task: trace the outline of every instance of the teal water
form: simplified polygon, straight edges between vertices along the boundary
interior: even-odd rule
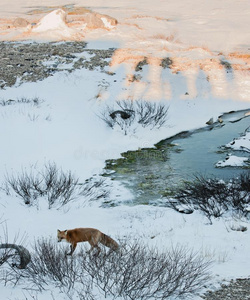
[[[222,179],[227,180],[249,170],[250,166],[246,168],[232,167],[219,168],[215,166],[218,161],[223,160],[230,154],[242,156],[246,156],[250,161],[250,154],[242,151],[234,151],[223,146],[227,144],[244,133],[246,129],[250,127],[250,116],[244,117],[249,110],[229,113],[222,116],[223,123],[217,123],[194,131],[181,133],[176,136],[162,141],[155,145],[157,149],[142,149],[139,151],[129,151],[122,154],[123,159],[118,160],[114,160],[107,162],[107,169],[116,171],[110,175],[114,180],[118,180],[131,190],[135,197],[134,204],[146,204],[151,203],[160,198],[169,189],[174,186],[179,185],[181,181],[189,179],[198,174],[209,177],[216,177]]]

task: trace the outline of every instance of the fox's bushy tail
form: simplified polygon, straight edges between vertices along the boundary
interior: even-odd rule
[[[117,242],[107,235],[106,234],[102,234],[102,236],[100,242],[104,245],[112,249],[113,250],[118,250],[119,248],[119,246]]]

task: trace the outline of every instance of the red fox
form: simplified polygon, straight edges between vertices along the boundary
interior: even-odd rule
[[[89,252],[93,250],[95,247],[98,251],[97,253],[98,255],[101,249],[98,245],[99,242],[113,250],[117,250],[119,247],[118,243],[115,241],[110,237],[106,235],[97,229],[91,228],[77,228],[75,229],[66,230],[62,231],[58,230],[57,233],[58,242],[62,242],[60,241],[65,240],[71,244],[71,250],[69,254],[68,252],[68,255],[72,255],[76,247],[78,242],[83,242],[88,241],[91,246],[91,250],[90,248]]]

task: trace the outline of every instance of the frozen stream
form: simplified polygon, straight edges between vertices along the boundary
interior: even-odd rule
[[[116,160],[111,160],[107,161],[107,169],[115,171],[110,176],[115,180],[119,180],[132,191],[135,196],[135,202],[145,204],[154,202],[158,199],[173,186],[178,184],[184,179],[189,179],[196,174],[200,174],[205,176],[225,179],[229,179],[249,170],[250,166],[244,167],[229,167],[219,168],[215,166],[218,161],[225,160],[227,156],[231,154],[250,158],[249,152],[235,151],[224,146],[230,142],[235,138],[241,136],[250,125],[250,116],[245,116],[249,110],[242,111],[228,113],[221,116],[223,123],[219,122],[191,132],[183,132],[171,138],[162,141],[155,145],[155,148],[146,148],[135,151],[130,151],[121,154],[123,158]]]

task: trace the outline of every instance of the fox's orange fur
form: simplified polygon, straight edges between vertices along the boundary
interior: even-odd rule
[[[71,244],[71,251],[68,255],[72,255],[77,245],[77,243],[82,242],[86,242],[87,240],[91,246],[90,252],[91,251],[95,248],[97,248],[98,252],[99,253],[101,249],[98,245],[99,242],[113,250],[117,250],[119,247],[118,243],[115,241],[110,237],[106,235],[97,229],[91,228],[76,228],[74,229],[66,230],[62,231],[58,230],[57,233],[58,242],[62,242],[60,241],[65,240]]]

